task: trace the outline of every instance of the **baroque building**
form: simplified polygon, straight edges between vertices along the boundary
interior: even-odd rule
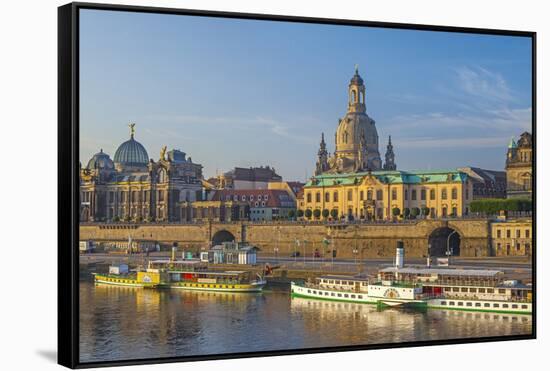
[[[511,140],[508,147],[506,163],[506,183],[507,181],[506,193],[508,198],[521,197],[532,198],[532,188],[533,184],[532,175],[533,171],[532,166],[532,150],[533,146],[532,135],[525,131],[520,137],[517,144],[513,138]]]
[[[86,166],[80,169],[80,222],[128,220],[129,221],[178,221],[180,217],[179,204],[184,201],[193,201],[201,197],[202,185],[202,166],[193,162],[184,152],[177,150],[166,151],[166,147],[162,147],[158,161],[150,159],[144,146],[135,139],[135,124],[130,124],[130,139],[121,144],[116,151],[113,161],[102,149],[89,160]]]
[[[367,115],[366,108],[365,86],[356,66],[355,73],[348,86],[348,105],[346,115],[338,121],[338,126],[335,135],[335,152],[331,157],[327,151],[323,133],[318,154],[315,175],[319,175],[323,173],[347,173],[382,169],[382,162],[379,151],[379,141],[375,121]]]
[[[342,219],[389,220],[417,212],[420,216],[430,218],[460,217],[469,213],[469,205],[473,197],[473,186],[466,173],[453,169],[448,170],[407,172],[403,171],[384,171],[362,172],[342,174],[324,174],[312,177],[304,187],[303,195],[299,202],[299,209],[306,214],[308,209],[312,211],[312,219]],[[329,216],[323,216],[323,210],[328,210]],[[319,210],[316,218],[314,210]]]

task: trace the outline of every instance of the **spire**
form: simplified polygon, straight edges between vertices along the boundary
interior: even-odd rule
[[[318,159],[316,165],[315,175],[318,175],[328,170],[328,153],[326,149],[326,144],[324,138],[324,132],[323,134],[322,132],[320,145],[318,153]]]
[[[388,141],[387,149],[386,151],[385,158],[385,162],[383,168],[385,170],[396,170],[395,157],[395,155],[393,151],[393,146],[391,140],[391,136],[390,134]]]
[[[513,137],[511,137],[508,147],[508,148],[512,149],[513,148],[517,148],[517,145]]]

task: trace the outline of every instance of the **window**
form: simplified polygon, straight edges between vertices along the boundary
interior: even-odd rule
[[[411,200],[413,200],[413,201],[417,199],[417,192],[416,190],[412,190],[411,193]]]
[[[443,188],[441,192],[441,199],[446,200],[447,198],[447,189],[445,188]]]
[[[421,200],[424,200],[422,201],[426,200],[426,190],[424,189],[422,189],[420,193],[420,196]]]
[[[338,202],[338,194],[339,193],[335,192],[333,194],[333,202]]]
[[[430,192],[430,200],[435,200],[436,198],[436,193],[434,189],[431,189]]]
[[[373,192],[372,190],[368,190],[367,193],[367,200],[372,201],[373,199]]]
[[[454,306],[455,304],[455,302],[454,301],[450,301],[449,304],[450,306]]]
[[[461,290],[461,292],[468,292],[468,288],[464,287],[462,287]]]
[[[521,304],[521,309],[526,309],[529,307],[527,305],[523,304],[522,306]]]
[[[327,192],[325,194],[325,202],[330,202],[330,194],[331,193]]]
[[[516,231],[516,238],[520,238],[520,232],[521,232],[518,228]]]
[[[406,188],[404,191],[404,200],[408,200],[408,191]]]
[[[396,189],[392,189],[391,192],[391,199],[393,200],[397,200],[397,191]]]
[[[462,302],[458,302],[457,304],[458,306],[462,306],[465,304]]]
[[[494,289],[490,288],[487,288],[487,293],[491,293],[490,294],[494,293]]]
[[[475,303],[476,308],[477,307],[481,307],[481,303]]]
[[[376,199],[378,200],[382,200],[383,198],[383,191],[381,190],[377,190],[376,193]]]
[[[312,198],[311,193],[307,193],[307,197],[306,195],[307,201],[309,203],[311,203]]]
[[[251,200],[249,201],[253,201],[254,199],[254,195],[250,195],[249,199]]]
[[[506,290],[504,289],[499,289],[498,292],[500,294],[505,294],[506,292]]]
[[[459,292],[459,288],[457,287],[453,287],[452,290],[454,292]]]
[[[480,293],[485,293],[485,288],[479,288],[478,291]]]
[[[477,291],[477,289],[475,288],[471,288],[470,287],[469,292],[474,293],[478,292]]]
[[[246,201],[246,196],[244,195],[242,195],[242,198],[241,198],[243,202]],[[310,198],[312,197],[308,197],[309,201],[307,202],[310,202]],[[308,196],[310,196],[309,193]]]
[[[499,228],[497,231],[497,238],[501,238],[501,231]]]
[[[353,201],[353,194],[352,190],[348,190],[348,194],[347,197],[348,201]]]
[[[507,308],[510,306],[508,304],[504,304],[503,303],[502,308]]]
[[[364,200],[364,192],[362,191],[360,191],[359,196],[359,200],[362,200],[360,201]]]
[[[441,301],[441,305],[446,305],[446,301]]]
[[[317,203],[321,202],[321,196],[320,192],[317,192],[316,195],[315,199]]]
[[[508,228],[508,230],[506,230],[506,236],[507,238],[511,238],[511,232]]]
[[[501,306],[497,303],[493,303],[493,307],[495,308],[499,308]]]
[[[453,200],[454,200],[458,199],[458,195],[457,188],[453,187],[455,188],[452,188],[452,194],[451,196]]]
[[[517,309],[518,307],[518,305],[516,304],[512,304],[512,309]]]
[[[472,305],[472,303],[471,302],[467,302],[466,305],[466,306],[471,307]]]
[[[525,236],[526,238],[530,238],[530,231],[531,230],[527,229],[525,231]]]
[[[490,304],[488,303],[484,303],[484,307],[490,307]]]

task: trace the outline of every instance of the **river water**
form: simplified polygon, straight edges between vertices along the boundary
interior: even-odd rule
[[[399,343],[411,341],[530,334],[532,330],[531,316],[467,312],[447,310],[408,311],[400,309],[377,310],[375,306],[360,304],[321,301],[290,297],[288,292],[281,289],[266,289],[262,294],[199,292],[176,290],[154,290],[105,286],[95,286],[92,282],[82,281],[80,285],[80,352],[81,362],[184,356],[351,345],[386,343]]]

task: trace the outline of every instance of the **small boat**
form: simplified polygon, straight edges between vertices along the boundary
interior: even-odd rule
[[[139,270],[135,271],[128,271],[128,266],[123,264],[116,266],[110,266],[108,274],[93,273],[95,285],[108,285],[141,288],[155,288],[161,283],[164,273],[156,269],[148,269],[144,271]]]

